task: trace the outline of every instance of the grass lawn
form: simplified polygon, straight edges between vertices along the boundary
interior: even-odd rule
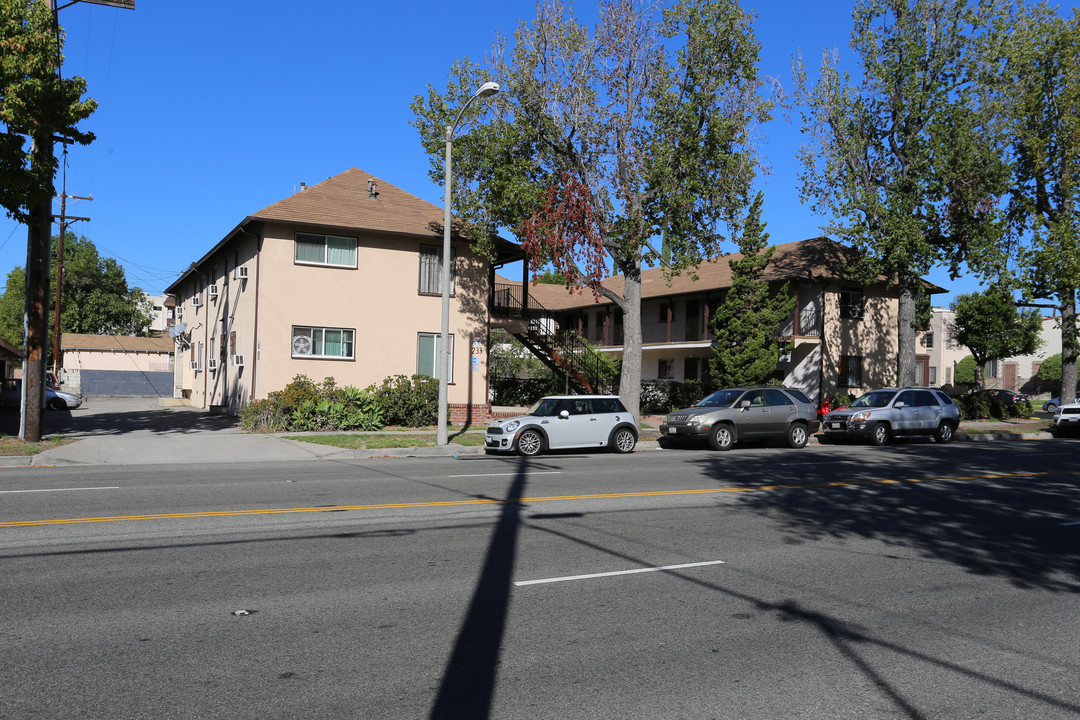
[[[73,442],[69,439],[57,437],[45,438],[40,442],[34,443],[25,442],[16,437],[4,436],[0,439],[0,456],[32,456],[53,448]]]
[[[436,433],[419,432],[404,434],[378,433],[290,436],[282,436],[287,439],[337,447],[344,449],[369,449],[431,447],[435,445]],[[455,435],[452,431],[449,438],[450,443],[465,446],[482,446],[484,442],[484,433],[470,433]]]

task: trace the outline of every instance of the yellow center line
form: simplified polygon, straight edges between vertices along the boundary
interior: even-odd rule
[[[359,510],[410,509],[441,507],[492,505],[514,502],[531,503],[555,501],[613,499],[667,496],[698,495],[737,492],[744,492],[911,483],[975,480],[994,480],[1052,475],[1075,475],[1079,472],[1029,472],[987,475],[974,475],[921,478],[837,481],[803,484],[780,484],[744,487],[694,489],[530,497],[517,499],[472,499],[464,500],[329,506],[290,508],[278,508],[172,513],[0,522],[0,528],[163,519],[172,519],[331,512]]]

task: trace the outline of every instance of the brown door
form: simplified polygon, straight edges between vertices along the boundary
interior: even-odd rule
[[[1004,366],[1004,388],[1014,392],[1018,390],[1018,364],[1014,363],[1006,363]]]

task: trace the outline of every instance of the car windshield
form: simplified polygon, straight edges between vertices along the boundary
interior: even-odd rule
[[[526,414],[530,416],[553,416],[557,414],[556,409],[560,401],[558,398],[542,398],[529,409]]]
[[[740,389],[729,389],[714,392],[695,405],[695,407],[729,407],[742,395],[744,391]]]
[[[849,407],[873,407],[875,408],[887,406],[896,394],[896,391],[874,391],[861,396],[852,402]]]

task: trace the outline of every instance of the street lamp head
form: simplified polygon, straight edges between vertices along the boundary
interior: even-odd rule
[[[487,81],[475,92],[475,97],[489,97],[498,93],[501,89],[499,84],[492,81]]]

